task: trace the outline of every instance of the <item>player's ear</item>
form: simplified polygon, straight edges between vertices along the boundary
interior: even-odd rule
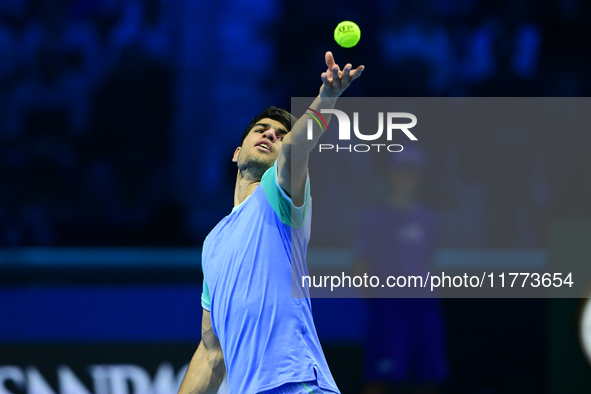
[[[239,147],[235,150],[232,161],[235,162],[239,161],[238,160],[239,153],[241,149],[241,147]]]

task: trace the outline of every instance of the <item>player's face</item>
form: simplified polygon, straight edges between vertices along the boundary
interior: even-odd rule
[[[242,146],[235,151],[233,161],[238,163],[238,168],[251,162],[265,163],[269,169],[276,159],[282,147],[282,141],[287,132],[281,123],[272,119],[264,118],[255,125],[244,140]]]
[[[420,168],[416,167],[408,166],[410,167],[403,167],[397,168],[390,170],[390,180],[395,189],[405,192],[410,193],[414,193],[418,188],[420,182],[421,176],[421,172]]]

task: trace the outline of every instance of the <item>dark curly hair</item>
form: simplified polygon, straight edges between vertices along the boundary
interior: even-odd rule
[[[265,118],[272,119],[281,123],[285,128],[289,132],[297,120],[297,118],[292,115],[287,111],[283,109],[272,106],[270,106],[261,113],[251,120],[243,134],[240,145],[241,145],[246,137],[250,132],[253,127],[261,120]]]

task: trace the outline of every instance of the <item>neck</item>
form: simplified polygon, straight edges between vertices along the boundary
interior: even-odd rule
[[[260,183],[260,179],[259,181],[255,181],[243,176],[240,169],[237,174],[234,197],[234,207],[240,205],[256,188]]]

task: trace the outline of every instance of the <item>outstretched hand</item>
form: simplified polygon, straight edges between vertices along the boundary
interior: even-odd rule
[[[339,66],[335,63],[333,55],[329,50],[325,55],[325,59],[327,67],[327,71],[322,73],[321,77],[323,84],[320,89],[320,97],[325,98],[325,97],[336,98],[340,96],[354,80],[360,77],[365,67],[362,65],[353,70],[350,63],[346,64],[343,70],[340,70]]]

